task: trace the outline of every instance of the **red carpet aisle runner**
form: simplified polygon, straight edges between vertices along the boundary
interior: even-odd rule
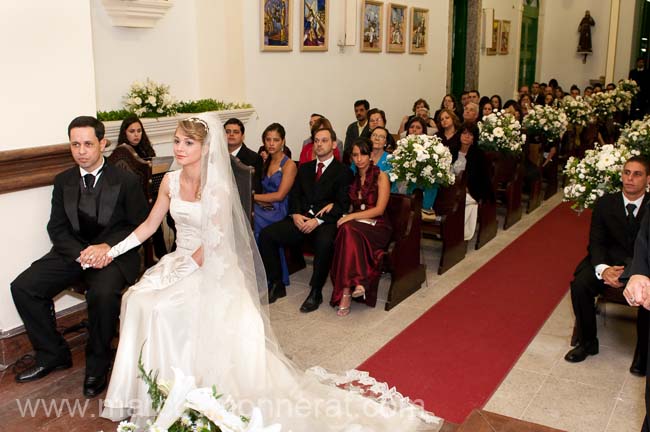
[[[423,399],[426,408],[438,416],[455,423],[462,423],[472,409],[482,407],[494,392],[568,290],[574,268],[586,252],[590,218],[590,214],[576,215],[567,204],[561,204],[529,229],[360,366],[357,369],[368,371],[378,380],[387,382],[412,399]]]

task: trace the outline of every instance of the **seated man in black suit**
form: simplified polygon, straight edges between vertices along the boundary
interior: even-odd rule
[[[259,248],[264,264],[269,284],[269,303],[273,303],[278,298],[286,296],[286,289],[282,281],[282,273],[279,252],[279,246],[299,245],[305,238],[312,242],[314,250],[313,272],[310,283],[311,292],[300,308],[301,312],[310,312],[316,310],[322,302],[322,289],[329,274],[337,228],[336,222],[349,208],[348,188],[352,178],[351,170],[335,159],[333,152],[336,140],[336,134],[331,128],[325,127],[314,132],[314,151],[317,159],[300,165],[290,196],[289,216],[285,219],[269,226],[262,230],[259,237]],[[330,203],[334,205],[329,212],[319,215],[320,211]]]
[[[346,133],[343,150],[343,161],[346,165],[350,163],[350,154],[352,149],[352,145],[355,140],[361,136],[366,136],[363,134],[368,134],[368,124],[367,113],[369,109],[369,102],[366,100],[357,100],[354,104],[354,111],[357,120],[349,125],[346,131]]]
[[[104,125],[95,118],[86,116],[73,119],[68,128],[72,156],[78,165],[57,175],[54,181],[51,215],[47,228],[53,246],[50,252],[35,262],[12,282],[11,289],[14,302],[36,353],[36,365],[16,375],[16,382],[27,382],[42,378],[54,370],[72,367],[71,354],[66,341],[57,330],[52,298],[72,284],[84,281],[88,287],[86,294],[89,328],[89,336],[86,348],[86,377],[84,383],[84,394],[88,397],[97,396],[105,388],[112,357],[111,342],[116,332],[123,287],[134,283],[140,271],[140,257],[136,248],[112,261],[105,256],[108,250],[132,232],[147,216],[148,208],[140,182],[135,175],[115,167],[106,162],[102,153],[105,147]]]
[[[566,354],[565,359],[570,362],[581,362],[589,355],[596,355],[599,350],[597,335],[594,298],[604,290],[606,285],[623,290],[624,283],[619,279],[627,265],[631,264],[634,251],[634,241],[639,230],[639,223],[646,212],[649,196],[645,190],[650,181],[650,166],[644,158],[634,156],[625,163],[622,174],[622,193],[613,193],[605,195],[597,200],[592,215],[588,254],[576,268],[571,286],[571,296],[576,322],[578,345]],[[637,319],[637,344],[630,372],[636,375],[645,375],[648,346],[648,313],[640,307]]]
[[[256,152],[248,148],[244,143],[245,135],[245,128],[242,122],[236,118],[231,118],[225,122],[224,127],[227,140],[228,150],[231,155],[239,159],[242,163],[255,169],[253,180],[253,188],[255,192],[260,193],[262,192],[261,182],[263,170],[263,160]]]

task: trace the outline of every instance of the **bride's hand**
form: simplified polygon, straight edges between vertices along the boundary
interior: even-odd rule
[[[192,258],[198,265],[200,268],[203,264],[204,255],[203,252],[203,246],[201,246],[192,254]]]

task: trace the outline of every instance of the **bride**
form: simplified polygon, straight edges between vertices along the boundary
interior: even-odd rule
[[[173,152],[181,169],[165,174],[157,200],[148,218],[130,235],[111,249],[109,256],[113,258],[137,246],[154,233],[169,209],[177,227],[177,250],[164,257],[127,291],[122,302],[119,344],[102,416],[117,421],[131,416],[140,423],[155,416],[145,383],[138,378],[137,364],[140,353],[146,369],[157,370],[161,380],[172,380],[172,366],[196,377],[197,385],[213,386],[249,407],[260,407],[266,422],[281,423],[283,431],[392,431],[439,430],[441,421],[385,385],[355,371],[348,372],[347,377],[330,375],[318,367],[306,372],[300,371],[285,357],[274,336],[269,321],[267,284],[263,267],[248,220],[242,209],[223,135],[223,128],[215,115],[204,114],[180,121],[174,136]],[[372,397],[362,396],[358,388],[343,390],[340,385],[357,379],[369,388]]]

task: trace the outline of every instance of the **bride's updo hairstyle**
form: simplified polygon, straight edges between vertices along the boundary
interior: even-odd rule
[[[197,117],[191,117],[183,120],[180,120],[178,124],[178,128],[187,136],[197,141],[205,142],[205,138],[207,137],[209,129],[207,123],[203,120]]]

